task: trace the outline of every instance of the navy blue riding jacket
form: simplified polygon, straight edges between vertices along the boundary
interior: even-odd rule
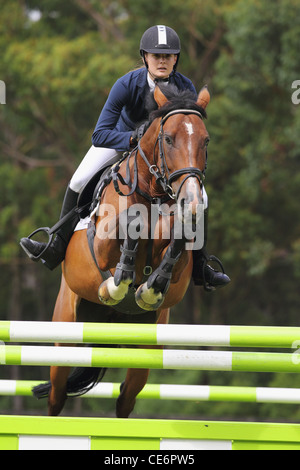
[[[148,113],[146,109],[146,94],[149,93],[150,89],[147,79],[147,68],[142,68],[137,70],[130,72],[116,81],[112,88],[100,115],[92,137],[92,144],[96,147],[110,148],[122,152],[130,149],[130,139],[132,132],[140,122],[148,119]],[[176,85],[179,90],[184,90],[189,89],[197,96],[196,90],[191,80],[179,73],[176,72],[171,74],[169,81],[171,84]]]

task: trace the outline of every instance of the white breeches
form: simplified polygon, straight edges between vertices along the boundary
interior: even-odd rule
[[[122,157],[123,152],[118,152],[113,149],[101,148],[92,146],[87,153],[76,171],[73,176],[70,182],[70,187],[74,192],[80,193],[83,188],[86,184],[92,177],[96,173],[103,168],[111,165],[118,161]]]
[[[86,154],[78,168],[75,172],[70,182],[70,188],[75,192],[80,193],[83,188],[86,184],[93,176],[96,173],[104,167],[112,165],[121,159],[123,152],[119,152],[113,149],[101,148],[92,146]],[[208,205],[208,197],[205,189],[203,185],[202,191],[204,203],[204,208],[207,209]]]

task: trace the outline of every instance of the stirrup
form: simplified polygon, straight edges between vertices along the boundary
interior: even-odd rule
[[[202,272],[203,286],[204,290],[210,292],[216,290],[216,288],[207,282],[205,276],[205,269],[209,261],[212,261],[218,264],[221,269],[221,270],[225,275],[225,270],[223,265],[222,263],[216,256],[212,255],[207,255],[209,256],[205,256],[204,259],[202,268]]]
[[[31,233],[27,238],[31,239],[36,233],[43,232],[47,233],[49,239],[47,244],[43,251],[37,256],[32,255],[21,243],[21,245],[24,251],[25,251],[29,258],[33,260],[34,261],[38,261],[41,259],[43,259],[43,255],[47,250],[51,244],[53,240],[54,235],[55,234],[50,232],[50,228],[48,227],[44,227],[40,228]]]

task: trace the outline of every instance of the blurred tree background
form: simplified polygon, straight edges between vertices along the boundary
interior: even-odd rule
[[[114,0],[42,0],[0,0],[1,21],[0,26],[0,79],[6,83],[6,105],[0,105],[0,318],[15,320],[50,320],[60,280],[60,269],[50,272],[39,264],[32,263],[19,249],[19,239],[40,226],[51,226],[56,222],[67,183],[91,144],[91,135],[102,107],[115,80],[140,65],[139,42],[144,30],[155,24],[168,24],[179,33],[182,43],[179,71],[192,79],[198,91],[207,83],[212,97],[208,110],[207,125],[211,138],[206,186],[210,201],[209,251],[221,258],[233,282],[225,289],[209,294],[191,285],[187,297],[172,311],[171,322],[177,323],[299,326],[300,228],[299,207],[300,181],[300,107],[292,103],[292,83],[300,78],[299,50],[300,38],[300,4],[298,0],[164,0]],[[215,403],[179,403],[138,402],[135,416],[166,416],[179,415],[193,417],[236,417],[291,420],[300,419],[298,406]],[[173,372],[151,373],[151,381],[165,383],[224,384],[262,386],[300,386],[298,376],[277,374],[240,374],[204,372]],[[64,413],[103,415],[113,413],[114,404],[106,400],[72,400]],[[35,412],[45,413],[46,402],[35,404],[32,398],[0,398],[0,413],[29,413],[36,406]],[[22,368],[1,366],[0,378],[46,379],[49,371],[41,368]],[[106,380],[123,380],[125,371],[109,371]]]

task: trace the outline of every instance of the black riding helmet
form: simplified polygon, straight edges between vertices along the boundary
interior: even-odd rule
[[[143,58],[146,65],[147,66],[144,55],[145,52],[156,54],[173,54],[177,55],[177,61],[174,67],[175,72],[178,63],[181,49],[180,39],[176,32],[171,28],[167,26],[161,25],[156,25],[146,30],[141,39],[140,44],[140,53]]]

